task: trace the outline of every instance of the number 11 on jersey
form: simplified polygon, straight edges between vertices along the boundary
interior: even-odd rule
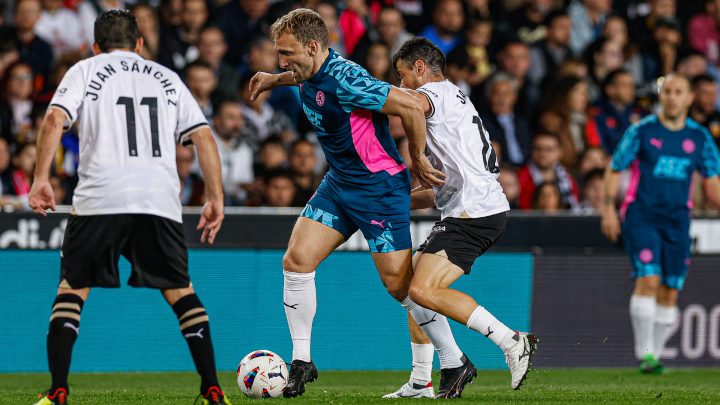
[[[119,97],[115,105],[123,105],[125,109],[126,122],[128,142],[128,149],[130,157],[138,157],[138,152],[137,148],[136,121],[134,103],[134,99],[129,97]],[[152,157],[161,157],[161,153],[159,141],[158,120],[158,102],[156,97],[145,97],[140,100],[140,105],[147,106],[149,111],[152,152]]]

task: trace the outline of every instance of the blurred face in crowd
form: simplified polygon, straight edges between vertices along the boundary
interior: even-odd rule
[[[586,112],[589,101],[588,86],[587,82],[580,82],[574,86],[570,93],[568,95],[568,107],[571,112]]]
[[[511,43],[498,56],[502,69],[521,80],[525,77],[530,67],[530,54],[529,49],[526,45],[519,43]]]
[[[606,90],[609,98],[613,102],[625,106],[629,105],[635,100],[635,83],[633,77],[629,72],[616,75],[613,82],[609,84]]]
[[[290,158],[290,166],[293,171],[299,175],[306,176],[314,174],[316,162],[315,146],[309,142],[300,142],[294,145]]]
[[[206,4],[204,0],[185,0],[182,15],[183,23],[188,30],[193,31],[197,31],[201,29],[207,21],[208,15]]]
[[[268,206],[275,207],[287,207],[291,204],[295,194],[295,186],[292,179],[284,176],[272,177],[266,186],[265,192],[266,202]]]
[[[676,14],[676,0],[652,0],[651,3],[651,15],[655,17],[674,17]]]
[[[457,33],[461,30],[464,23],[464,14],[460,0],[441,0],[441,2],[437,7],[434,14],[434,22],[441,34],[448,35],[452,35]]]
[[[717,95],[717,83],[709,81],[701,81],[694,87],[695,105],[703,112],[707,114],[712,113],[715,108],[715,103]]]
[[[14,165],[23,172],[26,176],[31,177],[33,173],[36,161],[36,148],[34,144],[30,144],[25,146],[24,146],[22,150],[18,156],[14,159]]]
[[[536,190],[537,196],[537,203],[535,208],[547,212],[556,212],[560,210],[562,206],[561,197],[557,186],[551,183],[544,183]]]
[[[389,54],[389,49],[384,44],[376,43],[371,46],[368,51],[366,67],[369,73],[376,78],[384,81],[391,66],[391,62]]]
[[[183,21],[182,15],[183,13],[183,0],[163,0],[160,9],[163,21],[167,24],[171,26],[179,26]]]
[[[187,85],[192,94],[198,99],[204,99],[208,98],[217,85],[217,78],[212,70],[204,67],[194,66],[189,69],[186,73],[186,79]]]
[[[578,170],[579,174],[583,176],[591,171],[595,169],[606,169],[608,162],[608,157],[604,150],[598,147],[591,147],[584,152],[580,161],[578,165]]]
[[[141,36],[145,36],[156,31],[157,31],[157,23],[155,15],[152,9],[146,5],[142,4],[133,8],[132,12],[136,19],[138,27],[138,31]]]
[[[679,46],[682,40],[682,34],[677,30],[673,28],[665,26],[661,26],[654,30],[654,38],[657,43],[661,45],[666,45],[675,47]]]
[[[320,15],[328,29],[328,31],[332,33],[338,29],[338,19],[337,12],[334,6],[326,3],[322,3],[317,6],[316,12]]]
[[[548,26],[547,35],[546,37],[548,42],[554,44],[563,46],[569,43],[571,28],[571,19],[567,16],[562,16],[554,19],[550,25]]]
[[[625,22],[621,17],[617,16],[612,16],[607,20],[603,29],[603,36],[623,45],[627,44],[628,40],[628,35],[627,26]]]
[[[542,134],[538,134],[533,141],[533,146],[531,155],[533,161],[538,168],[542,170],[547,170],[552,168],[559,163],[561,152],[559,142],[556,137],[548,136]]]
[[[222,31],[216,27],[205,29],[200,35],[199,40],[197,45],[200,57],[200,59],[214,66],[218,66],[221,62],[227,50],[227,46]]]
[[[245,124],[241,106],[239,103],[231,102],[225,102],[220,105],[219,110],[213,119],[213,122],[216,133],[223,139],[228,140],[241,137],[241,132]]]
[[[515,201],[519,197],[520,191],[520,186],[519,181],[515,172],[511,170],[501,170],[498,179],[505,194],[509,202],[510,201]]]
[[[25,100],[29,99],[33,91],[33,74],[31,68],[25,64],[17,64],[7,72],[8,77],[7,88],[7,96],[20,100]]]
[[[666,119],[673,120],[679,119],[686,114],[689,107],[693,101],[693,97],[688,80],[684,77],[675,75],[670,75],[665,78],[662,84],[660,91],[659,98],[662,109],[662,113]]]
[[[263,145],[260,151],[260,159],[262,166],[266,169],[274,169],[283,166],[288,160],[287,153],[285,149],[281,144],[275,143],[270,143]]]
[[[250,69],[254,71],[262,71],[271,72],[277,70],[278,60],[278,56],[270,39],[263,39],[256,43],[251,48],[248,55]]]
[[[399,35],[405,28],[403,17],[399,10],[392,8],[387,8],[382,10],[378,18],[378,33],[380,34],[381,40],[386,44],[393,46]]]
[[[612,0],[584,0],[583,3],[586,7],[588,9],[596,13],[600,13],[602,14],[606,13],[610,11],[612,7]]]
[[[62,7],[62,0],[42,0],[42,2],[43,8],[49,12],[53,12],[57,10],[61,7]]]
[[[10,164],[10,159],[9,146],[5,138],[0,138],[0,173],[4,172],[9,168]]]
[[[717,23],[715,24],[720,24],[720,0],[714,0],[716,1],[711,1],[706,3],[706,11],[711,18]]]
[[[41,14],[42,8],[41,4],[39,0],[23,0],[16,5],[15,14],[15,23],[18,31],[29,31],[33,30],[35,25],[39,19]]]
[[[623,67],[624,59],[622,50],[622,46],[619,42],[610,40],[612,41],[605,41],[600,51],[594,55],[596,64],[603,67],[607,71],[611,71]]]
[[[486,47],[490,43],[492,36],[492,31],[493,27],[491,22],[485,21],[480,23],[474,24],[472,26],[467,33],[467,41],[470,46],[479,47]]]
[[[493,83],[489,93],[489,101],[492,112],[497,115],[503,115],[512,113],[514,109],[517,99],[517,94],[514,83],[508,80],[500,80],[500,81]]]
[[[704,56],[697,54],[694,54],[687,56],[680,61],[677,69],[678,73],[687,77],[694,77],[705,73],[708,69],[707,62]]]
[[[241,7],[250,18],[256,20],[262,17],[266,14],[268,10],[270,5],[268,0],[240,0]]]
[[[194,156],[194,152],[192,147],[187,147],[180,145],[176,145],[176,163],[177,167],[178,175],[181,180],[187,179],[190,175],[192,167]]]
[[[602,210],[605,194],[604,185],[602,177],[594,177],[585,184],[584,189],[584,200],[594,209],[598,211]]]
[[[48,179],[53,191],[54,200],[57,205],[62,204],[64,201],[66,192],[61,180],[58,176],[52,176]]]

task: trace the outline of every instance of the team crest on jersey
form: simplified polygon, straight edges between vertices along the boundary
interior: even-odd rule
[[[316,102],[318,106],[323,106],[325,101],[325,96],[323,92],[322,91],[318,91],[316,94]]]

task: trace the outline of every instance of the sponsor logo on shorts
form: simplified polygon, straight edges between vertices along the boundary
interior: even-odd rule
[[[443,225],[437,225],[439,226],[435,226],[432,228],[432,232],[444,232],[446,231],[446,227]]]
[[[381,220],[381,221],[373,219],[370,222],[371,225],[375,225],[381,228],[381,229],[385,229],[385,225],[384,224],[386,220]]]

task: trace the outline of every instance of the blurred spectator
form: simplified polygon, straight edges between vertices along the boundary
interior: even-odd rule
[[[154,8],[144,3],[137,3],[131,10],[137,21],[139,34],[144,40],[144,45],[142,55],[145,59],[156,60],[158,55],[160,42],[160,27],[157,14]]]
[[[267,173],[264,177],[265,182],[264,205],[272,207],[288,207],[293,206],[296,191],[296,187],[293,181],[291,172],[286,169],[276,169]]]
[[[377,31],[378,41],[386,45],[389,49],[389,55],[392,57],[399,49],[402,44],[414,37],[405,30],[405,24],[402,15],[398,9],[389,7],[381,10],[378,17],[378,22]],[[366,56],[370,46],[374,43],[370,35],[367,32],[355,48],[355,52],[352,56],[353,60],[362,62],[366,60]]]
[[[569,44],[571,27],[571,21],[568,15],[563,11],[555,11],[548,14],[546,20],[547,32],[544,40],[537,42],[530,50],[531,62],[528,78],[536,87],[540,87],[544,79],[555,71],[570,54]]]
[[[48,181],[52,187],[54,199],[56,205],[60,205],[65,204],[67,191],[63,179],[59,176],[54,174],[49,177]]]
[[[329,36],[328,41],[328,47],[333,49],[337,52],[344,52],[345,46],[343,36],[339,26],[337,10],[334,4],[329,1],[323,1],[317,5],[316,11],[320,15],[328,29]]]
[[[634,42],[642,46],[644,46],[653,42],[653,32],[658,20],[663,19],[674,19],[676,16],[676,0],[648,0],[649,8],[649,12],[647,15],[630,20],[628,25],[631,29],[631,36]]]
[[[530,55],[528,46],[522,42],[517,40],[511,40],[505,44],[497,56],[498,60],[498,70],[509,74],[514,77],[518,84],[518,101],[515,107],[515,113],[525,116],[530,116],[534,113],[540,93],[539,89],[533,87],[527,77],[530,66]],[[474,91],[471,95],[471,100],[475,106],[482,106],[488,101],[484,98],[487,93],[484,89],[481,91]],[[487,79],[483,87],[488,83]]]
[[[642,118],[643,111],[635,106],[635,84],[632,74],[624,69],[618,69],[611,72],[606,76],[603,86],[603,96],[591,109],[590,113],[599,134],[602,146],[608,153],[612,154],[624,133],[629,126]]]
[[[682,56],[678,62],[677,73],[692,79],[693,78],[700,75],[708,74],[709,68],[707,60],[701,53],[691,50]]]
[[[369,11],[367,4],[364,0],[345,0],[345,8],[340,15],[338,22],[345,47],[341,51],[346,55],[353,55],[356,47],[360,41],[366,34],[369,30],[374,29],[370,20]]]
[[[41,4],[39,0],[19,0],[16,5],[15,10],[15,25],[17,40],[16,45],[20,59],[26,61],[31,67],[36,75],[37,82],[34,88],[38,91],[45,87],[45,83],[50,73],[53,61],[53,51],[51,45],[39,36],[35,34],[35,28],[40,17],[42,9]]]
[[[441,51],[446,55],[458,46],[462,44],[463,39],[461,33],[464,23],[464,13],[462,3],[458,0],[440,0],[435,7],[433,14],[433,24],[426,27],[419,35],[428,39],[440,48]]]
[[[578,160],[577,168],[576,169],[577,177],[580,181],[590,172],[597,169],[604,170],[606,169],[609,162],[609,156],[601,147],[592,147],[585,150]]]
[[[656,21],[653,33],[653,41],[643,47],[642,58],[643,72],[644,82],[652,82],[659,77],[669,74],[673,72],[678,58],[678,50],[682,41],[682,35],[679,24],[675,19],[662,18]]]
[[[554,4],[554,0],[524,0],[524,5],[509,13],[507,18],[510,27],[514,28],[514,34],[521,40],[527,44],[531,45],[538,41],[545,39],[547,31],[546,26],[547,22],[545,17],[552,11]]]
[[[387,82],[395,81],[392,77],[393,70],[391,64],[390,56],[388,47],[384,44],[379,42],[371,45],[368,51],[366,59],[363,64],[366,68],[368,72],[372,76],[379,80]]]
[[[589,45],[585,53],[585,57],[588,63],[589,71],[591,80],[589,82],[589,97],[591,102],[595,102],[601,97],[602,85],[608,73],[623,67],[624,59],[622,45],[621,43],[605,37],[601,37]]]
[[[468,82],[470,79],[473,68],[470,63],[469,56],[465,47],[460,46],[448,54],[445,61],[445,70],[444,74],[447,80],[459,87],[461,91],[468,95],[472,95],[472,89]]]
[[[261,143],[271,136],[276,136],[280,138],[284,144],[288,145],[296,139],[297,135],[291,121],[283,112],[275,110],[267,101],[270,96],[269,92],[264,92],[259,95],[256,100],[250,100],[249,82],[250,77],[246,76],[241,80],[239,92],[242,100],[242,109],[248,131],[253,137],[247,140],[256,151]]]
[[[538,185],[533,195],[533,204],[532,209],[539,210],[545,213],[555,213],[568,208],[562,199],[561,191],[557,182],[553,181],[546,181]]]
[[[55,59],[58,60],[64,57],[70,57],[76,59],[80,58],[90,51],[86,44],[81,22],[77,14],[69,9],[64,7],[61,0],[42,0],[43,10],[40,17],[35,26],[35,30],[36,34],[52,45]]]
[[[218,85],[218,79],[213,69],[208,63],[200,61],[195,61],[187,66],[185,72],[185,80],[188,88],[200,106],[206,118],[209,120],[213,117],[213,105],[211,96]]]
[[[534,136],[530,161],[518,171],[518,178],[520,185],[520,194],[518,202],[519,209],[529,209],[533,207],[533,200],[538,186],[545,182],[556,182],[559,188],[562,204],[571,208],[577,207],[579,193],[577,185],[573,177],[560,162],[561,151],[559,138],[555,135],[540,132]]]
[[[16,41],[14,31],[5,26],[0,26],[0,78],[1,80],[7,67],[15,62],[19,59],[19,53],[17,49]]]
[[[474,87],[480,85],[492,72],[492,68],[490,60],[489,48],[493,33],[493,25],[491,20],[487,19],[476,19],[469,22],[465,31],[466,43],[465,47],[459,47],[448,54],[448,61],[454,58],[454,53],[461,52],[466,53],[469,64],[469,74],[466,80],[470,87]]]
[[[312,196],[320,182],[315,171],[317,161],[315,144],[305,139],[300,139],[293,143],[290,150],[289,162],[296,188],[295,197],[292,206],[304,206]]]
[[[514,168],[503,166],[500,171],[498,178],[504,193],[508,200],[511,209],[518,209],[518,202],[520,194],[520,184],[517,175],[517,173]]]
[[[718,90],[718,83],[710,76],[705,74],[694,77],[692,80],[694,95],[694,101],[689,111],[689,117],[706,127],[714,138],[717,144],[720,146],[720,112],[715,106]]]
[[[433,9],[436,4],[436,0],[395,0],[393,3],[394,7],[401,11],[407,27],[408,33],[417,34],[420,32],[430,23]],[[479,1],[482,2],[488,0],[471,0],[470,3]]]
[[[0,201],[1,201],[4,196],[9,195],[14,195],[12,184],[11,161],[10,147],[8,141],[4,138],[0,137]],[[0,205],[4,205],[4,203],[0,202]]]
[[[644,75],[643,77],[642,62],[638,46],[635,41],[631,41],[628,32],[628,27],[624,19],[615,15],[607,19],[603,28],[602,36],[616,43],[620,44],[622,50],[624,62],[624,68],[628,70],[632,75],[635,81],[638,85],[643,83]]]
[[[259,158],[254,167],[254,170],[256,178],[261,178],[274,169],[284,168],[288,168],[288,154],[282,141],[279,137],[271,136],[263,141],[258,154]]]
[[[0,114],[3,118],[11,117],[10,132],[10,137],[6,137],[11,143],[20,142],[25,142],[28,135],[32,128],[32,124],[31,114],[33,107],[33,102],[31,98],[33,90],[33,73],[31,67],[27,64],[23,62],[17,62],[8,68],[2,83],[2,104],[0,104],[0,108],[7,111]],[[3,123],[2,126],[7,128],[7,124]]]
[[[612,0],[573,0],[568,7],[567,10],[572,22],[572,30],[570,38],[570,47],[575,55],[580,55],[586,47],[598,37],[605,20],[611,10],[612,4]]]
[[[76,8],[82,31],[85,48],[89,50],[94,42],[94,25],[95,21],[100,14],[105,11],[117,9],[126,9],[128,4],[123,0],[79,0]]]
[[[178,144],[176,147],[176,162],[180,186],[180,201],[183,206],[202,206],[204,203],[204,182],[198,174],[192,172],[193,163],[195,155],[193,146],[187,147]]]
[[[504,72],[500,72],[489,79],[486,85],[487,97],[489,102],[487,110],[483,108],[482,121],[490,135],[491,139],[498,142],[505,158],[505,162],[517,166],[524,164],[529,156],[532,142],[528,120],[521,114],[515,113],[515,106],[518,95],[518,84],[515,78]]]
[[[232,100],[226,100],[219,104],[217,113],[212,121],[215,132],[222,166],[223,187],[226,195],[226,204],[231,205],[244,205],[247,194],[246,190],[253,181],[253,150],[247,142],[245,123],[240,103]]]
[[[575,76],[568,76],[561,79],[551,90],[543,112],[540,116],[539,125],[542,131],[558,134],[562,152],[560,160],[565,167],[572,168],[576,164],[578,155],[588,147],[595,146],[600,146],[601,141],[593,122],[588,119],[588,86],[586,82]]]
[[[182,71],[188,64],[199,58],[199,52],[196,46],[202,29],[206,25],[208,18],[208,12],[205,0],[183,0],[182,23],[180,26],[163,27],[160,38],[160,47],[158,55],[158,62],[178,72]]]
[[[22,206],[28,207],[28,196],[32,182],[36,160],[36,148],[34,144],[19,144],[12,158],[12,164],[14,168],[11,173],[12,189],[9,194],[16,196],[21,202]]]
[[[257,36],[268,32],[270,24],[275,21],[268,21],[266,15],[269,9],[270,4],[269,0],[232,0],[220,9],[217,14],[217,24],[223,31],[225,35],[225,39],[229,46],[229,49],[225,57],[227,63],[232,66],[238,66],[243,59],[246,51],[246,46]]]
[[[199,53],[199,60],[206,63],[212,68],[219,83],[211,97],[215,103],[222,99],[234,97],[239,84],[240,76],[235,69],[223,62],[224,57],[228,47],[224,39],[222,31],[219,28],[210,26],[204,29],[200,32],[197,46]]]
[[[171,27],[179,27],[182,23],[183,0],[161,0],[159,9],[160,19],[160,27],[163,29],[168,29]]]
[[[603,178],[604,176],[604,169],[594,169],[585,175],[583,181],[583,199],[574,213],[589,215],[596,215],[600,213],[604,203],[605,195]]]
[[[706,0],[706,12],[695,16],[690,20],[687,33],[689,42],[692,47],[703,54],[709,62],[715,65],[720,64],[720,0]]]

